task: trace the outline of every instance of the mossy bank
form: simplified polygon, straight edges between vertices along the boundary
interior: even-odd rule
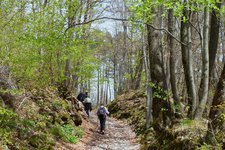
[[[58,141],[66,143],[75,143],[81,138],[83,134],[83,130],[79,126],[82,122],[82,113],[79,102],[77,101],[75,97],[68,93],[66,98],[62,98],[60,91],[55,87],[51,87],[43,89],[33,89],[24,93],[18,95],[7,93],[15,98],[10,105],[7,105],[5,97],[1,99],[0,112],[0,148],[7,149],[19,149],[17,150],[26,149],[35,149],[40,150],[53,149]]]
[[[110,104],[108,106],[110,112],[113,117],[126,120],[132,127],[133,129],[139,137],[141,145],[141,149],[146,150],[182,150],[199,149],[206,150],[211,149],[215,149],[222,150],[223,145],[217,143],[210,145],[205,143],[206,139],[206,135],[208,130],[208,120],[204,119],[198,121],[185,118],[177,119],[171,127],[165,127],[163,131],[157,134],[152,128],[146,130],[146,96],[145,92],[140,90],[138,91],[134,91],[130,90],[119,96]],[[217,135],[221,139],[225,138],[223,135],[225,134],[223,133]]]

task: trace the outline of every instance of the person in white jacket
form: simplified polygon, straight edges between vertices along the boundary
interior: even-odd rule
[[[88,117],[90,116],[90,112],[92,111],[92,106],[90,97],[86,97],[88,98],[85,98],[83,102],[84,106],[84,108]]]

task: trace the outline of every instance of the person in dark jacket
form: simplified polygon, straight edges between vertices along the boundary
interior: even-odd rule
[[[78,100],[83,103],[84,99],[86,98],[86,94],[85,94],[82,92],[80,92],[77,97]]]
[[[105,130],[106,118],[108,114],[109,116],[109,112],[107,108],[102,104],[101,104],[97,111],[97,115],[100,122],[100,133],[103,134],[104,134]]]
[[[86,111],[86,113],[88,116],[89,118],[90,114],[91,110],[92,112],[92,107],[91,100],[88,96],[87,98],[85,98],[83,102],[85,111]]]

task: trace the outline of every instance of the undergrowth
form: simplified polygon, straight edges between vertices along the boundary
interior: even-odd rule
[[[47,92],[43,90],[41,91],[36,90],[35,93],[32,93],[32,98],[28,98],[23,103],[19,111],[15,111],[15,110],[2,105],[0,105],[0,149],[21,150],[31,149],[40,150],[54,149],[55,144],[59,140],[70,143],[76,143],[83,136],[83,132],[82,128],[76,126],[77,120],[80,121],[81,119],[78,113],[75,116],[75,110],[71,110],[71,104],[67,100],[61,99],[58,95],[51,91]]]

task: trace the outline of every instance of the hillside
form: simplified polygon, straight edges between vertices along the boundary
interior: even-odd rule
[[[71,94],[67,94],[68,97],[64,98],[60,96],[60,92],[57,88],[53,87],[42,89],[32,89],[31,91],[19,94],[13,94],[10,92],[3,92],[1,93],[0,118],[0,144],[2,148],[7,149],[49,149],[54,149],[54,147],[60,147],[68,143],[76,143],[83,135],[83,129],[78,126],[82,124],[82,122],[86,117],[83,111],[82,105]],[[7,101],[11,101],[10,105],[8,105]]]
[[[121,95],[117,97],[117,99],[110,104],[108,106],[110,112],[113,117],[127,121],[129,125],[131,125],[133,130],[139,135],[141,147],[141,149],[146,150],[146,149],[153,150],[169,150],[174,149],[172,150],[189,149],[203,149],[201,150],[210,149],[220,149],[222,150],[224,145],[208,145],[204,143],[207,132],[208,131],[207,120],[191,120],[187,118],[180,119],[175,121],[175,122],[172,126],[164,128],[160,133],[154,132],[153,128],[147,129],[145,124],[146,122],[145,118],[146,110],[145,106],[146,100],[146,96],[143,91],[136,91],[130,90]],[[224,133],[219,134],[222,136]]]

